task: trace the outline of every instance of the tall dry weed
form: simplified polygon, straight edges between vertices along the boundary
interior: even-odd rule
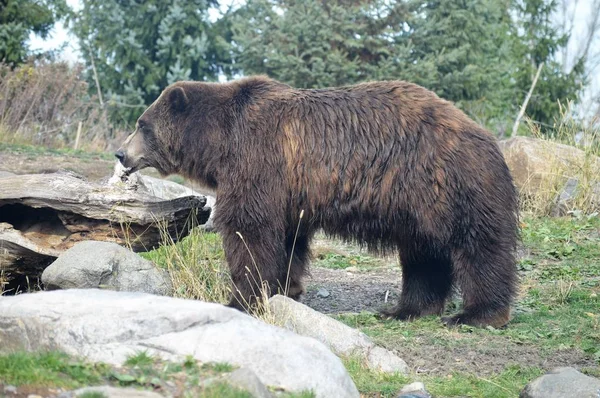
[[[38,62],[21,65],[13,69],[7,65],[0,64],[0,141],[9,143],[28,144],[50,147],[74,147],[78,131],[80,128],[80,149],[103,151],[109,148],[119,132],[111,126],[107,117],[107,112],[98,102],[95,97],[88,94],[88,86],[82,75],[81,65],[71,66],[63,62],[36,61]]]
[[[540,161],[544,163],[529,179],[521,191],[521,211],[537,216],[561,215],[571,212],[580,212],[586,214],[597,212],[600,207],[600,131],[593,123],[586,126],[573,120],[573,118],[565,117],[566,112],[563,108],[562,116],[552,136],[543,136],[537,125],[528,121],[528,126],[533,136],[539,139],[541,144],[540,153]]]

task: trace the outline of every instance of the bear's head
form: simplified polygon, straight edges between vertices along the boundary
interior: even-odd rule
[[[147,108],[137,121],[135,131],[128,136],[115,155],[126,169],[125,176],[147,167],[154,167],[162,175],[177,174],[193,179],[206,188],[216,189],[215,171],[215,159],[219,158],[218,149],[220,141],[223,109],[227,99],[214,83],[192,82],[178,82],[166,88],[155,102]]]
[[[128,137],[117,151],[115,155],[126,169],[126,175],[147,167],[154,167],[163,175],[178,173],[181,163],[178,153],[181,147],[182,139],[186,129],[186,116],[189,100],[184,87],[176,84],[166,88],[156,101],[146,109],[142,115],[138,118],[135,131]]]

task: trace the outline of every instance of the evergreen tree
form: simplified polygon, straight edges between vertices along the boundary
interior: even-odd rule
[[[545,133],[550,133],[555,121],[560,115],[560,104],[565,105],[567,101],[576,102],[586,83],[584,78],[585,68],[585,58],[577,59],[569,73],[565,71],[557,56],[559,50],[567,45],[569,37],[567,32],[562,32],[552,19],[557,10],[558,4],[556,0],[515,0],[514,7],[516,16],[514,25],[519,41],[514,53],[513,58],[518,61],[517,68],[514,74],[517,100],[521,103],[531,85],[538,67],[543,61],[544,65],[532,96],[526,109],[526,114],[536,123],[540,126],[540,130]]]
[[[411,75],[414,81],[434,91],[443,98],[453,101],[478,121],[494,129],[505,128],[507,116],[514,110],[512,99],[511,75],[514,68],[513,54],[514,42],[511,32],[509,5],[506,1],[492,0],[464,0],[456,1],[434,0],[430,1],[412,0],[410,4],[412,17],[409,23],[411,33],[409,39],[413,46],[408,64],[413,66]]]
[[[83,56],[89,68],[90,88],[97,90],[93,69],[95,68],[102,93],[113,114],[120,121],[133,122],[143,107],[153,102],[167,85],[179,80],[216,80],[219,69],[215,54],[220,54],[218,46],[222,41],[216,40],[208,20],[208,9],[217,2],[209,0],[85,0],[74,24],[74,30],[79,39]]]
[[[30,53],[26,43],[29,37],[32,32],[44,38],[47,37],[55,23],[68,15],[69,9],[65,0],[0,0],[0,62],[16,65],[23,62]]]
[[[350,84],[360,81],[380,79],[401,79],[415,82],[433,90],[443,97],[453,101],[484,123],[493,117],[507,113],[511,70],[510,53],[511,49],[510,22],[507,4],[496,0],[430,1],[416,0],[392,2],[381,0],[332,1],[250,0],[233,19],[234,58],[237,66],[246,74],[264,73],[298,87],[319,87]]]
[[[251,0],[234,14],[232,23],[234,63],[245,75],[263,73],[292,85],[305,88],[343,85],[365,80],[381,78],[398,78],[398,71],[408,54],[409,48],[401,43],[400,38],[405,32],[401,28],[405,18],[405,7],[401,2],[397,5],[381,0],[368,1],[270,0]]]

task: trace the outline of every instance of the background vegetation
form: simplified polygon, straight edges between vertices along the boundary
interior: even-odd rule
[[[525,113],[544,135],[553,135],[560,105],[585,105],[586,113],[570,112],[567,116],[582,124],[594,126],[594,117],[599,113],[597,93],[583,97],[600,60],[600,46],[597,39],[600,11],[592,12],[587,21],[587,29],[574,45],[570,40],[575,22],[568,0],[464,0],[458,1],[390,0],[249,0],[228,8],[225,3],[216,0],[162,1],[81,0],[76,13],[64,1],[29,1],[30,6],[24,8],[20,0],[6,0],[0,6],[0,59],[5,65],[0,71],[3,90],[33,83],[31,77],[50,79],[41,84],[69,94],[69,99],[61,96],[50,113],[33,115],[12,108],[32,107],[28,97],[0,96],[0,121],[4,130],[21,134],[37,142],[71,145],[80,121],[87,142],[104,140],[107,147],[122,129],[130,128],[140,113],[169,83],[184,79],[216,81],[252,74],[266,74],[297,87],[314,88],[348,84],[375,79],[403,79],[423,85],[455,103],[475,119],[502,137],[509,134],[517,114],[540,66],[541,72]],[[81,65],[54,64],[55,54],[32,53],[27,47],[29,34],[48,35],[54,23],[65,23],[78,40]],[[38,87],[45,101],[51,101],[57,93],[48,94]],[[38,68],[63,68],[46,74],[38,72]],[[600,9],[600,0],[590,0],[592,9]],[[91,131],[100,121],[105,132]],[[86,85],[72,90],[74,81]],[[522,123],[520,134],[527,134],[528,130]]]

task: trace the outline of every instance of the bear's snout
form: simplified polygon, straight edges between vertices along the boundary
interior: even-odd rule
[[[115,153],[115,157],[122,163],[123,163],[125,157],[125,153],[121,150],[120,149]]]

